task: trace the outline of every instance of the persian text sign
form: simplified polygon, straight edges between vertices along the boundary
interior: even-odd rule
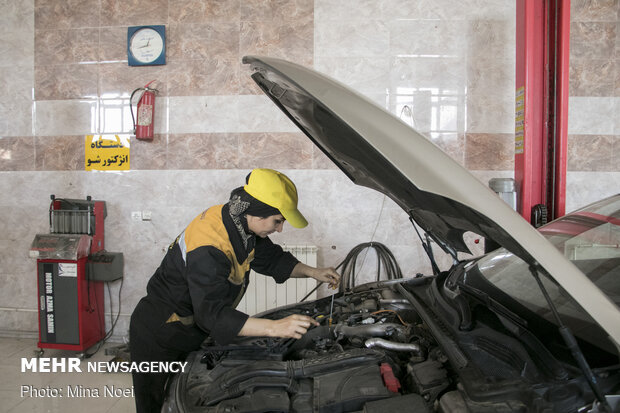
[[[130,170],[130,135],[86,135],[85,146],[85,170]]]

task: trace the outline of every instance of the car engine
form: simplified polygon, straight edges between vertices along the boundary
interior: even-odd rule
[[[450,374],[444,365],[447,360],[439,350],[430,334],[421,324],[417,314],[409,303],[390,288],[336,296],[330,321],[331,297],[324,298],[310,303],[284,307],[258,317],[277,319],[293,314],[305,314],[317,320],[321,325],[311,328],[300,340],[259,337],[240,338],[230,345],[221,347],[207,340],[201,350],[190,354],[190,373],[176,378],[177,394],[183,395],[183,410],[190,412],[256,412],[277,411],[310,412],[314,411],[343,412],[353,411],[380,412],[400,408],[418,412],[428,412],[437,398],[451,383]]]
[[[362,285],[350,292],[320,299],[312,302],[296,304],[256,315],[262,318],[279,319],[292,314],[303,314],[315,318],[321,325],[312,328],[299,340],[262,337],[240,337],[231,344],[223,346],[207,339],[200,350],[188,355],[189,371],[173,377],[163,412],[381,412],[392,411],[456,413],[475,412],[575,412],[587,405],[592,396],[582,375],[577,371],[554,370],[549,353],[545,361],[527,349],[508,332],[490,323],[490,316],[474,310],[465,323],[458,322],[459,316],[445,317],[451,311],[429,276],[397,284],[379,282]],[[608,390],[618,386],[618,376],[602,373],[600,385]]]

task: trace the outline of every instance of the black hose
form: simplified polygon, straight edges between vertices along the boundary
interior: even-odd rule
[[[390,280],[403,278],[401,269],[392,253],[387,246],[381,243],[372,242],[363,243],[356,246],[349,252],[342,262],[338,264],[335,268],[337,270],[342,267],[340,288],[340,292],[346,291],[355,287],[356,279],[356,273],[357,261],[361,253],[368,248],[374,249],[377,255],[377,260],[376,281],[381,281],[381,268],[383,268],[385,273],[385,279]],[[304,301],[318,289],[322,283],[321,281],[317,286],[308,293],[300,302]]]
[[[385,275],[384,279],[389,280],[403,278],[401,270],[392,252],[383,244],[376,242],[369,242],[360,244],[353,248],[345,258],[342,263],[342,277],[340,287],[341,292],[354,288],[356,284],[356,279],[357,261],[362,251],[369,248],[374,250],[377,256],[376,282],[381,280],[381,269],[383,268]]]

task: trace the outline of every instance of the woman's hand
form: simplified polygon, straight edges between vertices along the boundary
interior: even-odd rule
[[[314,274],[310,275],[310,276],[318,281],[323,282],[329,284],[329,288],[333,289],[337,289],[340,283],[340,273],[339,275],[333,267],[329,267],[327,268],[314,268]]]
[[[272,336],[277,337],[291,338],[300,339],[312,325],[317,326],[320,324],[310,317],[302,315],[295,314],[278,320],[273,320]]]
[[[312,325],[318,326],[320,324],[310,317],[303,315],[295,314],[278,320],[274,320],[250,317],[239,332],[239,336],[263,336],[289,338],[293,338],[298,339],[302,337]]]
[[[323,268],[317,268],[309,266],[300,262],[294,268],[291,274],[291,277],[299,278],[300,277],[308,277],[316,279],[317,281],[327,283],[331,289],[337,289],[340,283],[341,276],[336,271],[333,267]]]

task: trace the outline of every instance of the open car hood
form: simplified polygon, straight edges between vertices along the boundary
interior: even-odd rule
[[[618,308],[580,271],[537,231],[493,192],[426,138],[390,113],[342,84],[313,70],[283,60],[264,57],[245,56],[243,62],[251,65],[254,72],[251,76],[263,91],[354,183],[374,189],[388,196],[401,207],[447,252],[456,257],[456,251],[469,252],[462,235],[468,231],[493,240],[530,264],[547,272],[620,344],[620,325],[617,321]]]

